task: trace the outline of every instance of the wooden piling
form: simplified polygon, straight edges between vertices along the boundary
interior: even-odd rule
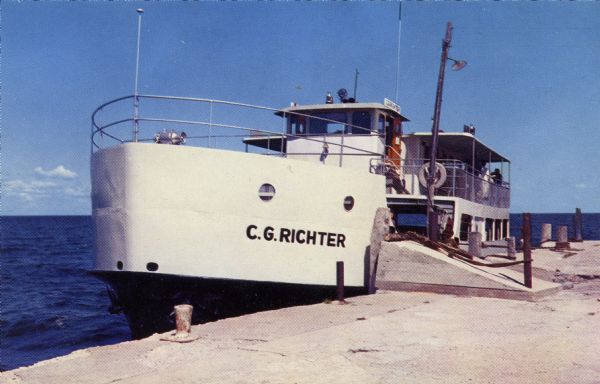
[[[541,229],[541,236],[540,245],[542,245],[546,242],[550,241],[552,238],[552,225],[548,223],[543,223]]]
[[[337,261],[336,266],[336,271],[337,293],[337,300],[341,303],[345,302],[344,281],[344,262],[342,261]]]
[[[481,252],[481,248],[482,234],[478,232],[470,232],[468,236],[468,253],[472,256],[481,258],[482,253]]]
[[[566,226],[558,226],[557,228],[557,232],[556,249],[562,250],[563,249],[569,249],[570,247],[568,240],[568,227]]]
[[[529,288],[532,288],[532,272],[531,245],[531,217],[530,213],[523,213],[522,218],[522,224],[521,233],[523,240],[524,269],[524,285]]]
[[[582,234],[583,229],[582,220],[582,215],[581,210],[580,208],[576,208],[576,212],[574,218],[573,217],[574,223],[574,241],[577,242],[581,242],[583,241]]]
[[[516,241],[515,237],[508,237],[507,240],[507,258],[510,259],[515,260],[516,258]]]

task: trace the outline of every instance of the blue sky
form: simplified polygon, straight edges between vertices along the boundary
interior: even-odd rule
[[[3,1],[1,5],[2,163],[2,215],[89,214],[90,115],[102,102],[133,93],[137,20],[136,8],[144,7],[140,85],[141,93],[202,97],[237,101],[280,108],[294,101],[303,104],[322,102],[327,91],[353,87],[355,67],[359,70],[358,100],[377,101],[395,97],[398,25],[398,2],[29,2]],[[600,75],[600,2],[461,2],[403,1],[400,53],[399,103],[410,120],[404,131],[430,131],[442,37],[448,20],[455,25],[451,57],[468,60],[469,66],[460,72],[447,72],[441,122],[444,131],[460,131],[465,123],[475,124],[478,137],[512,160],[512,212],[570,212],[580,206],[584,212],[600,212]]]

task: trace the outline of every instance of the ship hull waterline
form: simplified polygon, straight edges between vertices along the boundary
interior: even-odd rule
[[[158,333],[166,332],[175,328],[173,313],[173,306],[180,304],[191,304],[194,308],[192,319],[194,325],[262,311],[273,310],[292,306],[307,305],[336,300],[336,286],[313,285],[206,278],[170,275],[157,273],[100,271],[93,271],[92,274],[109,285],[112,304],[109,310],[113,313],[123,313],[127,318],[133,339],[139,339]],[[345,287],[344,292],[347,297],[367,294],[367,289],[363,287]]]

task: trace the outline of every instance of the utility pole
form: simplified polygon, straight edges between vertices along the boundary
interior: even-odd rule
[[[439,233],[438,215],[434,208],[434,202],[436,166],[436,160],[438,143],[439,127],[445,69],[452,36],[452,31],[453,27],[451,22],[448,22],[445,38],[442,43],[442,50],[437,87],[434,111],[432,131],[432,141],[429,168],[429,173],[427,179],[427,188],[428,192],[427,199],[427,212],[428,236],[430,240],[437,241]]]

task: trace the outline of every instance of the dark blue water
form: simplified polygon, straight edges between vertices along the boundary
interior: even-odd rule
[[[569,239],[574,238],[573,227],[574,229],[573,218],[574,214],[531,214],[531,234],[533,246],[538,246],[541,239],[541,230],[542,224],[547,223],[552,224],[552,238],[556,240],[556,235],[557,227],[563,225],[568,226],[568,233]],[[582,235],[584,240],[600,240],[600,213],[582,214],[583,230]],[[522,214],[510,214],[510,235],[517,239],[521,239],[521,234]]]
[[[93,266],[91,220],[89,216],[65,217],[0,217],[1,235],[0,254],[0,369],[5,370],[27,365],[56,356],[64,355],[81,348],[115,343],[130,339],[129,330],[123,315],[110,315],[107,311],[109,300],[104,284],[87,273]]]
[[[90,217],[0,217],[1,233],[0,254],[0,369],[5,370],[32,364],[38,361],[66,354],[78,349],[115,343],[130,339],[129,330],[123,315],[110,315],[107,310],[110,302],[104,284],[86,273],[93,267],[92,253],[91,224]],[[538,244],[542,223],[572,226],[572,214],[532,214],[533,243]],[[600,214],[584,214],[584,240],[600,239]],[[520,237],[521,215],[511,215],[511,236]]]

